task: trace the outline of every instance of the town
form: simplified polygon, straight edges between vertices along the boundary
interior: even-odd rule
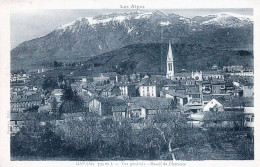
[[[100,73],[93,75],[85,76],[74,74],[72,69],[67,75],[49,76],[45,74],[57,68],[44,68],[27,71],[11,72],[11,109],[10,118],[11,150],[14,156],[20,157],[28,155],[49,156],[66,156],[77,159],[97,160],[102,159],[114,160],[149,159],[197,160],[216,159],[253,159],[254,125],[254,74],[253,67],[239,65],[221,66],[214,64],[209,71],[194,70],[189,72],[184,69],[176,73],[174,53],[169,42],[166,66],[167,74],[140,73],[126,74],[119,74],[113,71]],[[38,143],[36,151],[33,145]],[[74,66],[85,66],[79,63]]]

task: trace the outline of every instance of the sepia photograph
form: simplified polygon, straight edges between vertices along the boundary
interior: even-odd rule
[[[9,114],[10,152],[10,161],[148,161],[194,161],[217,160],[255,160],[254,140],[254,8],[241,8],[147,9],[143,6],[120,5],[118,9],[40,9],[21,11],[13,11],[10,15],[10,106]]]

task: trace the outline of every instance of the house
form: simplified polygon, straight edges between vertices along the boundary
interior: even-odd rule
[[[93,82],[98,83],[102,83],[109,80],[109,76],[107,76],[102,73],[98,75],[93,77]]]
[[[213,94],[224,94],[225,92],[225,82],[223,81],[212,81],[211,84],[212,89],[211,87],[212,91],[210,92]]]
[[[203,75],[202,73],[203,77],[203,80],[212,80],[216,79],[220,80],[224,80],[224,75],[222,71],[216,70],[218,71],[203,71]]]
[[[252,83],[245,83],[247,84],[242,85],[243,95],[245,97],[254,97],[254,84]]]
[[[108,103],[105,98],[101,97],[95,97],[97,98],[93,98],[89,103],[89,112],[93,112],[101,116],[104,115],[111,115],[110,111],[110,107]]]
[[[243,70],[243,66],[241,65],[237,65],[239,66],[223,66],[223,71],[227,73],[232,72],[241,72]]]
[[[121,121],[127,117],[127,107],[124,103],[123,105],[117,105],[112,107],[113,119],[115,121]]]
[[[10,101],[11,107],[11,111],[14,112],[22,112],[28,109],[36,106],[40,106],[42,101],[42,99],[40,95],[41,94],[36,93],[34,94],[29,96],[23,95],[17,95],[11,96],[11,103]]]
[[[134,82],[140,82],[141,78],[140,74],[139,73],[137,74],[132,74],[129,76],[131,81]]]
[[[246,103],[244,98],[242,97],[230,97],[230,99],[229,100],[222,97],[215,97],[216,100],[220,102],[223,106],[225,111],[244,111],[244,107],[245,103]]]
[[[47,122],[50,122],[55,119],[53,115],[51,115],[48,113],[11,113],[10,116],[10,131],[11,135],[14,135],[21,130],[21,128],[25,126],[38,125],[43,126],[41,125],[46,125]],[[40,133],[40,131],[35,131],[37,132],[30,132],[33,133]]]
[[[193,113],[188,115],[187,119],[187,123],[192,127],[202,127],[203,123],[203,121],[204,113],[200,112],[202,113]]]
[[[189,103],[191,100],[191,98],[193,102],[198,101],[196,102],[200,102],[202,101],[202,97],[200,89],[200,86],[198,85],[191,85],[187,87],[186,94],[186,95]]]
[[[203,81],[202,84],[202,93],[205,94],[211,94],[212,92],[211,82],[209,81]]]
[[[85,93],[89,95],[90,96],[96,96],[100,94],[102,89],[104,89],[104,86],[100,86],[94,85],[88,84],[90,85],[86,85],[82,86],[82,93]]]
[[[183,106],[183,111],[186,113],[201,113],[203,110],[203,103],[196,100],[194,101],[192,98],[188,103]]]
[[[243,120],[244,122],[243,113],[242,111],[231,111],[219,112],[213,111],[209,111],[207,112],[190,114],[188,117],[188,123],[193,127],[215,128],[228,128],[243,127],[244,125]]]
[[[184,93],[179,93],[172,90],[168,90],[170,91],[165,92],[165,97],[168,98],[172,98],[177,106],[183,107],[186,103],[187,105],[188,100],[185,93],[183,94]]]
[[[121,92],[121,96],[126,96],[135,97],[137,95],[136,88],[135,84],[130,84],[120,83],[119,86],[119,88]]]
[[[87,110],[85,111],[89,111],[89,103],[92,99],[93,97],[88,95],[86,92],[79,92],[78,94],[83,101],[84,105],[84,108]]]
[[[93,112],[101,116],[104,116],[113,115],[112,112],[112,107],[114,106],[118,106],[126,103],[125,102],[125,101],[121,99],[117,98],[113,98],[95,97],[89,102],[89,112]]]
[[[20,113],[11,113],[10,116],[10,131],[11,135],[15,135],[16,133],[20,131],[21,127],[24,125],[24,121],[23,118],[20,117]]]
[[[119,79],[119,75],[115,72],[108,72],[106,73],[101,73],[98,75],[93,77],[93,81],[96,83],[101,83],[108,82],[113,83],[115,83],[113,84],[118,83]]]
[[[227,94],[232,93],[233,93],[233,92],[235,89],[234,85],[232,84],[234,83],[226,83],[225,86],[225,93],[229,93]]]
[[[245,104],[244,108],[245,120],[245,126],[250,128],[253,129],[254,129],[254,99],[250,98],[249,98]]]
[[[222,103],[224,101],[230,101],[231,99],[231,94],[219,94],[215,95],[209,94],[203,94],[203,96],[202,100],[204,105],[205,105],[213,99],[215,99],[220,102]]]
[[[230,128],[243,127],[244,125],[244,119],[243,112],[239,111],[227,111],[223,112],[205,112],[205,113],[203,117],[203,127],[208,128]]]
[[[101,95],[104,97],[121,96],[119,95],[121,95],[121,91],[119,87],[119,86],[112,84],[108,84],[110,85],[106,85],[101,91]]]
[[[55,97],[58,103],[61,103],[61,98],[63,94],[63,90],[61,89],[54,89],[51,93],[53,97]]]
[[[159,89],[154,81],[146,75],[142,80],[140,83],[139,92],[140,96],[143,97],[158,97],[159,95],[159,91],[160,93]]]
[[[39,106],[38,111],[39,112],[45,112],[49,113],[52,112],[52,106],[50,105],[42,105],[44,106]]]
[[[169,98],[155,97],[156,98],[138,97],[133,97],[129,100],[128,104],[129,118],[135,119],[144,118],[150,118],[156,115],[160,112],[162,112],[166,110],[173,110],[175,107],[173,99]]]
[[[206,104],[203,108],[203,112],[210,112],[208,111],[220,112],[224,111],[224,108],[222,104],[215,99],[212,99],[211,101]]]

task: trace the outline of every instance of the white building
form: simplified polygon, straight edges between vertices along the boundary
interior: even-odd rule
[[[158,91],[155,83],[147,76],[146,76],[142,79],[139,89],[139,93],[141,97],[157,97],[158,95]]]
[[[205,112],[212,111],[220,112],[218,111],[224,111],[224,108],[222,104],[216,100],[214,99],[213,99],[207,103],[203,108],[204,113]]]

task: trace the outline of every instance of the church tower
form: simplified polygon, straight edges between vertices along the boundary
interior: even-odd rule
[[[171,45],[171,43],[169,43],[169,47],[167,57],[167,64],[166,62],[167,66],[167,69],[166,78],[171,79],[173,80],[174,78],[174,66],[173,55]]]

